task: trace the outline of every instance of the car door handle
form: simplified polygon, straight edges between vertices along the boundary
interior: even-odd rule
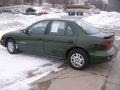
[[[73,41],[71,40],[69,40],[68,43],[73,43]]]
[[[41,40],[43,39],[39,39],[37,40]]]

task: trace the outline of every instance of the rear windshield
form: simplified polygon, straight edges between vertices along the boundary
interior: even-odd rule
[[[97,28],[90,24],[84,21],[80,20],[75,22],[88,34],[95,34],[100,32],[101,31],[97,29]]]

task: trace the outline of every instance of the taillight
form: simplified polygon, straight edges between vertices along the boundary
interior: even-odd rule
[[[106,48],[110,46],[112,43],[111,41],[104,41],[102,44],[102,46]]]

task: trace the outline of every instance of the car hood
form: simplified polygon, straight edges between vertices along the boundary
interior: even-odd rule
[[[18,31],[12,31],[5,34],[6,35],[16,35],[22,33],[22,31],[20,30],[16,30]]]

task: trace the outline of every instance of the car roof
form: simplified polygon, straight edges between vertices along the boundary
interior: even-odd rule
[[[76,16],[67,16],[60,18],[56,18],[50,19],[48,20],[52,20],[55,21],[53,20],[63,21],[74,22],[78,22],[76,21],[86,24],[93,26],[91,23],[87,22],[82,19],[84,17]]]
[[[70,16],[67,16],[59,18],[45,19],[48,20],[55,20],[66,21],[70,21],[74,22],[80,20],[81,22],[81,17]]]

